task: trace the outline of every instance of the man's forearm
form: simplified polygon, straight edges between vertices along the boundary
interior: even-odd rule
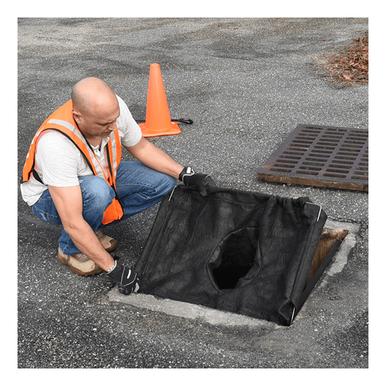
[[[105,250],[94,232],[87,222],[83,219],[80,219],[79,221],[70,225],[63,227],[79,250],[95,262],[101,268],[106,271],[113,266],[114,260],[110,254]]]
[[[141,144],[132,148],[128,147],[127,149],[131,154],[145,165],[153,169],[158,171],[169,175],[177,179],[179,175],[183,168],[184,167],[172,158],[165,152],[147,140],[143,139]]]

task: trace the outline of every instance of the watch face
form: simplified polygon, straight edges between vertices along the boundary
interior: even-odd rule
[[[187,176],[191,176],[195,174],[195,172],[192,167],[188,166],[186,166],[181,172],[179,178],[183,183],[184,181],[184,177]]]
[[[193,169],[194,168],[188,167],[187,168],[187,174],[194,174],[195,173]]]

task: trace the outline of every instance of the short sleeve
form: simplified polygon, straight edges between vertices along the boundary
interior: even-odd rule
[[[122,136],[121,141],[124,146],[129,147],[136,145],[140,141],[142,137],[142,132],[139,126],[134,119],[128,107],[124,101],[117,95],[120,111],[120,115],[117,121],[117,127],[120,132]]]
[[[36,168],[45,185],[60,187],[76,186],[79,185],[78,174],[78,159],[80,154],[71,141],[62,134],[61,133],[49,131],[41,136],[37,145],[37,150],[35,158]]]

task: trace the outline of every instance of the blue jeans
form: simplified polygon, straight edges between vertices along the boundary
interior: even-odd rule
[[[176,186],[176,180],[172,177],[149,168],[137,161],[121,161],[117,174],[116,187],[117,195],[124,209],[124,215],[123,220],[152,206],[161,200],[163,196],[170,192]],[[114,190],[107,184],[103,178],[91,175],[79,177],[83,203],[83,216],[86,221],[91,227],[95,231],[101,227],[104,211],[115,196]],[[46,190],[39,199],[32,207],[33,213],[42,220],[54,224],[61,225],[61,221],[48,190]],[[80,252],[63,228],[59,240],[59,246],[65,254],[70,255]]]

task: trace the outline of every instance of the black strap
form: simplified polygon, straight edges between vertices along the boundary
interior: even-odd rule
[[[189,119],[182,118],[178,119],[171,119],[172,122],[179,122],[185,124],[193,124],[193,120]]]
[[[111,185],[115,192],[116,192],[115,189],[113,181],[113,174],[112,165],[109,152],[109,149],[106,149],[106,153],[107,157],[108,165],[110,173],[110,176],[112,181],[112,185]]]
[[[193,120],[191,119],[183,118],[179,118],[181,119],[171,119],[172,122],[179,122],[185,124],[193,124]],[[146,121],[143,119],[140,120],[134,119],[137,120],[135,121],[141,123]]]
[[[112,182],[111,186],[116,194],[117,197],[117,194],[116,189],[115,189],[113,181],[113,175],[112,166],[111,162],[108,147],[106,150],[108,165]],[[95,153],[93,148],[79,128],[79,127],[76,122],[75,122],[78,129],[80,133],[84,139],[91,151],[93,152],[95,158]],[[109,146],[108,144],[107,146]],[[101,149],[100,150],[101,152]]]
[[[80,134],[81,134],[89,148],[92,152],[94,155],[95,153],[94,149],[88,141],[84,134],[82,132],[79,128],[78,124],[77,124],[75,120],[75,123],[77,127]]]
[[[113,180],[113,176],[112,165],[109,152],[107,148],[106,151],[107,157],[109,169],[110,171],[112,181]],[[113,181],[112,182],[111,188],[114,190],[115,194],[115,197],[121,206],[123,211],[123,209],[124,207],[122,202],[120,200],[117,193],[116,188],[114,185]]]
[[[44,184],[40,177],[35,169],[32,169],[32,173],[35,179],[42,184]]]

